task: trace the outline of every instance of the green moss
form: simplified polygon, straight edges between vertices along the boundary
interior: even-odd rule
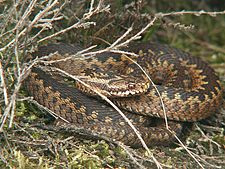
[[[34,106],[25,102],[17,102],[15,117],[17,125],[12,129],[8,129],[4,134],[0,132],[0,168],[93,168],[98,168],[117,167],[126,168],[134,166],[132,161],[127,154],[122,148],[113,146],[103,141],[85,141],[75,138],[66,137],[53,132],[35,128],[31,125],[40,122],[46,121],[46,116]],[[224,50],[225,34],[225,15],[213,17],[207,16],[182,15],[184,16],[168,17],[163,20],[158,21],[143,34],[142,41],[158,41],[182,49],[202,58],[211,64],[221,76],[225,86],[225,69],[219,65],[225,63],[225,54]],[[55,38],[43,43],[51,43],[51,41],[61,41],[73,43],[81,43],[85,46],[89,46],[92,44],[99,44],[99,46],[108,46],[104,42],[98,39],[103,39],[110,43],[114,42],[120,36],[132,25],[134,29],[130,36],[145,26],[147,21],[139,18],[139,12],[143,13],[152,14],[158,12],[166,12],[186,10],[198,10],[203,8],[209,11],[214,11],[214,6],[213,8],[204,2],[184,1],[166,0],[154,1],[144,1],[139,10],[130,8],[125,10],[123,6],[133,1],[116,0],[111,2],[113,8],[110,14],[98,14],[89,20],[97,22],[96,26],[92,26],[88,29],[75,29]],[[197,164],[184,149],[171,147],[159,147],[151,150],[159,161],[174,168],[196,168]],[[66,19],[58,22],[54,22],[54,29],[48,30],[41,36],[38,39],[63,29],[77,21],[75,17],[81,17],[88,9],[89,3],[85,2],[84,6],[74,5],[69,5],[64,9],[63,13]],[[209,141],[205,141],[203,136],[197,131],[191,133],[186,141],[189,147],[197,154],[204,155],[201,157],[210,156],[209,147]],[[13,87],[16,77],[14,73],[15,65],[15,57],[13,57],[11,64],[7,70],[5,76],[7,80],[9,90]],[[224,148],[225,143],[225,139],[223,134],[215,132],[212,135],[213,141],[215,141]],[[0,53],[1,58],[3,62],[8,58],[13,55],[13,49],[8,50]],[[0,11],[9,8],[12,1],[5,1],[4,5],[0,5]],[[5,45],[12,40],[12,37],[8,37],[0,42],[1,47]],[[224,149],[220,152],[216,151],[211,156],[218,157],[224,155]],[[13,19],[5,30],[11,30],[16,24]],[[155,167],[153,163],[139,160],[146,166]],[[179,27],[173,28],[176,23],[184,24],[186,28]],[[220,165],[219,160],[212,161],[205,159],[215,165]],[[36,28],[31,30],[31,37],[40,29]],[[136,150],[137,154],[145,155],[144,150]],[[194,29],[187,29],[187,25],[195,25]],[[25,42],[29,37],[22,37]],[[39,12],[36,7],[35,15]],[[25,95],[23,91],[20,95]],[[21,53],[20,58],[24,57]],[[210,166],[205,164],[206,168]],[[225,161],[224,157],[221,161]]]

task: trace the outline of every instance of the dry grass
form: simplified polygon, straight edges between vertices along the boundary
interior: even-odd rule
[[[26,97],[21,87],[22,82],[29,72],[32,66],[42,61],[42,59],[36,59],[27,64],[23,62],[24,56],[33,51],[38,45],[60,41],[65,41],[69,43],[81,43],[85,46],[92,46],[80,52],[78,56],[88,56],[107,51],[119,53],[125,53],[119,49],[135,40],[146,41],[150,39],[169,43],[174,46],[187,50],[196,55],[206,55],[211,64],[219,73],[223,82],[225,83],[224,61],[225,55],[224,47],[225,35],[224,28],[225,24],[224,11],[218,12],[205,12],[212,10],[210,5],[205,3],[197,4],[200,9],[194,8],[195,4],[188,2],[182,4],[178,2],[174,5],[169,5],[171,11],[175,10],[179,12],[160,12],[155,9],[162,11],[168,6],[160,5],[154,1],[149,4],[145,1],[132,2],[125,5],[121,1],[109,2],[103,0],[87,2],[82,0],[78,1],[39,0],[25,1],[0,1],[0,40],[0,70],[1,84],[0,137],[1,141],[0,158],[0,168],[49,168],[53,167],[60,168],[103,168],[126,167],[131,168],[137,166],[144,168],[154,167],[161,168],[167,167],[172,168],[179,167],[193,168],[197,163],[198,168],[220,168],[225,165],[224,152],[225,145],[224,126],[225,113],[222,109],[218,116],[202,123],[196,124],[193,131],[183,145],[175,148],[156,148],[149,150],[142,140],[145,149],[133,150],[119,143],[115,145],[101,141],[97,142],[82,140],[73,136],[63,134],[39,128],[33,124],[46,122],[46,113],[41,112],[34,106],[29,105],[28,101],[32,98]],[[102,96],[107,102],[111,101]],[[99,49],[93,53],[92,49]],[[118,109],[121,115],[124,114]],[[167,2],[162,0],[162,4]],[[180,9],[189,9],[184,11]]]

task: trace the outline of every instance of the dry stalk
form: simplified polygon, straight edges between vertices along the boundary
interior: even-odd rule
[[[164,13],[159,13],[155,14],[155,16],[160,18],[168,16],[174,16],[185,15],[189,14],[190,15],[200,16],[201,15],[208,15],[214,17],[218,15],[224,15],[225,13],[225,9],[224,11],[214,12],[208,12],[203,10],[199,11],[187,11],[183,10],[183,11],[174,12]]]
[[[96,22],[87,22],[88,19],[90,19],[90,17],[96,14],[103,12],[109,12],[110,8],[110,6],[109,5],[105,6],[104,7],[103,2],[104,1],[100,0],[97,7],[96,8],[96,9],[93,8],[94,0],[92,0],[90,6],[91,6],[88,13],[85,13],[81,19],[78,19],[78,22],[69,27],[68,27],[53,34],[41,39],[41,40],[38,41],[39,44],[41,42],[47,40],[64,33],[72,29],[84,28],[85,29],[89,28],[92,25],[96,25]]]
[[[134,163],[135,164],[141,168],[145,169],[145,167],[139,163],[137,159],[135,158],[133,154],[134,154],[129,148],[122,143],[121,142],[115,141],[113,139],[113,143],[119,146],[127,153],[130,158]],[[42,109],[51,114],[54,118],[58,119],[58,118],[62,120],[68,124],[70,123],[65,119],[59,115],[55,113],[46,107],[38,103],[37,101],[33,100],[33,98],[28,98],[28,102],[29,101],[36,105],[41,109]],[[91,133],[91,135],[95,136],[97,134],[98,137],[107,141],[111,141],[111,138],[100,136],[96,133]],[[79,128],[73,127],[72,131],[74,131],[80,133],[80,129],[82,131],[83,128]],[[60,69],[63,73],[64,71]],[[28,142],[24,143],[27,144],[27,143]],[[54,70],[53,68],[52,70]]]
[[[2,89],[3,87],[4,99],[5,105],[6,107],[9,103],[7,89],[5,82],[4,72],[2,66],[1,59],[0,61],[0,70],[1,84]]]
[[[151,26],[153,25],[157,18],[155,18],[157,17],[153,18],[151,22],[135,35],[133,36],[129,39],[119,44],[119,42],[127,36],[132,30],[131,26],[120,38],[119,38],[109,47],[102,50],[99,50],[95,52],[91,52],[82,54],[81,53],[80,51],[81,56],[85,57],[86,56],[91,56],[105,52],[110,51],[117,51],[114,49],[120,48],[127,45],[132,41],[137,39],[141,37],[139,36]],[[112,107],[120,113],[120,114],[126,121],[131,127],[140,140],[143,146],[156,164],[158,168],[161,168],[161,166],[159,162],[155,159],[153,155],[148,148],[146,144],[135,127],[132,124],[128,118],[127,120],[127,118],[117,106],[111,102],[108,98],[97,91],[93,91],[97,94],[104,100],[109,103]],[[55,68],[57,69],[56,70],[78,81],[88,88],[92,89],[91,86],[88,85],[83,82],[78,78],[69,74],[66,72],[60,69]],[[161,100],[163,107],[163,109],[165,116],[166,117],[166,113],[164,104],[159,92],[151,79],[140,65],[135,62],[147,76],[150,80],[153,85],[157,91]],[[49,63],[55,62],[68,60],[72,57],[70,56],[67,57],[59,60],[43,62],[50,64]],[[127,52],[121,52],[124,53],[128,54],[137,55],[132,53]],[[165,118],[167,129],[168,127],[168,125],[167,118],[166,118]],[[76,54],[72,56],[79,56]]]
[[[54,16],[50,19],[43,19],[47,16],[50,15],[54,11],[58,9],[58,10],[59,11],[66,2],[59,8],[55,9],[52,9],[58,4],[58,0],[50,1],[47,4],[42,11],[39,12],[30,23],[26,26],[25,23],[26,18],[28,18],[31,14],[35,7],[37,0],[34,0],[29,3],[28,7],[25,11],[21,17],[19,21],[12,30],[6,32],[6,33],[2,32],[1,37],[5,36],[6,34],[16,32],[15,38],[11,40],[8,44],[1,48],[0,47],[0,52],[5,50],[12,46],[14,46],[14,52],[16,60],[17,70],[17,82],[14,87],[13,92],[10,98],[10,102],[8,99],[7,89],[5,84],[4,77],[3,69],[1,66],[1,78],[3,79],[1,82],[3,88],[5,105],[7,105],[3,114],[1,118],[1,122],[0,131],[2,131],[3,127],[8,116],[10,111],[11,111],[10,121],[9,126],[10,127],[12,126],[17,95],[22,83],[22,80],[27,76],[27,72],[30,70],[32,66],[42,60],[36,60],[30,65],[31,67],[25,68],[21,70],[21,68],[19,60],[19,53],[18,49],[19,45],[21,47],[19,40],[19,38],[23,36],[29,32],[34,27],[40,26],[39,22],[40,23],[43,22],[46,27],[46,21],[48,25],[49,24],[57,19],[57,20],[62,18],[63,17],[58,17],[58,12]],[[83,25],[83,26],[89,24],[84,22],[87,19],[93,15],[97,13],[98,13],[109,10],[109,6],[103,7],[102,2],[103,1],[100,1],[96,9],[89,11],[88,15],[84,17],[84,20],[83,20],[76,25],[79,27]],[[18,13],[16,9],[16,7],[22,2],[17,0],[11,10],[10,15],[12,15],[15,13],[17,19],[18,19],[23,7],[21,7],[21,11]],[[44,29],[45,31],[45,26],[43,29],[36,34],[37,35],[32,38],[34,39],[38,34],[39,36]],[[87,52],[87,49],[83,50]],[[19,29],[23,28],[21,31]],[[44,59],[45,57],[41,58]],[[65,31],[68,29],[64,30]],[[24,66],[23,64],[22,67]]]
[[[199,155],[195,153],[191,152],[193,156],[194,156],[200,160],[205,164],[213,168],[221,168],[221,166],[215,165],[214,165],[210,163],[204,159]],[[203,165],[202,168],[204,168]]]
[[[201,133],[204,138],[213,143],[219,148],[223,147],[216,142],[210,138],[206,135],[205,134],[202,130],[198,125],[198,124],[195,123],[195,126],[200,133]]]
[[[37,24],[50,10],[58,4],[58,0],[56,0],[52,3],[47,4],[47,5],[44,9],[44,10],[39,12],[31,22],[31,23],[26,26],[21,32],[18,32],[17,38],[15,38],[8,43],[8,44],[1,48],[0,47],[0,52],[3,51],[4,51],[11,46],[14,45],[14,44],[16,40],[17,39],[23,36],[29,32],[30,32],[30,31],[34,26],[35,28],[35,24]],[[32,2],[34,1],[30,2],[31,9],[28,10],[31,11],[32,11],[34,7],[34,6]],[[24,22],[20,22],[19,25],[14,28],[15,30],[19,30],[15,28],[19,27],[23,27],[22,26],[21,24]],[[28,12],[27,15],[24,16],[24,18],[27,18],[29,16],[30,12]],[[10,31],[10,32],[14,32],[12,31],[14,30]],[[24,24],[23,26],[25,26]]]
[[[202,169],[204,169],[203,165],[199,162],[199,160],[193,155],[194,153],[188,149],[189,148],[185,145],[184,144],[177,136],[178,135],[174,134],[174,132],[170,130],[169,130],[174,136],[179,143],[185,150],[197,163]]]
[[[33,100],[33,98],[29,100],[31,102],[39,107],[39,108],[44,110],[50,114],[56,119],[58,119],[58,118],[65,122],[65,123],[69,124],[69,121],[68,121],[64,118],[52,111],[46,107],[38,103],[37,101]]]
[[[125,120],[133,130],[137,136],[139,140],[140,140],[142,145],[146,150],[153,160],[157,166],[158,168],[162,168],[162,166],[160,164],[155,158],[147,146],[143,139],[139,133],[139,132],[131,122],[117,106],[109,99],[104,95],[99,92],[95,90],[93,90],[91,86],[85,83],[75,76],[72,75],[61,69],[57,68],[52,68],[52,70],[57,71],[77,81],[94,92],[99,96],[113,107]]]
[[[10,122],[9,127],[11,127],[13,122],[13,118],[15,106],[16,101],[18,92],[19,92],[20,88],[22,84],[23,79],[27,76],[27,74],[34,65],[36,62],[35,60],[33,63],[26,68],[24,68],[21,72],[20,76],[18,76],[17,83],[16,82],[14,90],[10,98],[10,101],[6,107],[4,112],[1,118],[0,133],[3,129],[3,127],[7,118],[11,109],[12,112],[12,117],[10,118]]]
[[[58,5],[59,1],[55,0],[48,1],[47,5],[36,15],[32,21],[27,24],[26,21],[29,17],[34,9],[37,2],[37,0],[33,0],[29,2],[28,8],[22,13],[25,1],[17,0],[19,1],[14,1],[14,6],[10,8],[5,20],[5,25],[2,29],[0,36],[0,38],[4,37],[8,35],[10,39],[15,33],[15,37],[10,41],[5,46],[0,48],[0,52],[4,52],[8,49],[14,47],[14,51],[17,69],[17,81],[15,85],[11,96],[8,96],[6,83],[5,82],[4,71],[2,67],[2,63],[0,61],[0,68],[1,86],[3,89],[4,99],[5,105],[5,109],[1,119],[0,131],[2,131],[6,120],[11,111],[9,127],[11,127],[13,123],[13,119],[15,110],[15,104],[17,100],[18,102],[17,96],[23,80],[28,74],[31,68],[36,64],[40,62],[44,62],[43,59],[51,57],[49,56],[44,57],[41,59],[37,59],[30,63],[28,67],[22,68],[25,66],[20,64],[19,57],[20,53],[19,49],[21,46],[24,47],[19,40],[26,35],[35,27],[41,28],[41,30],[31,38],[30,42],[34,41],[42,32],[48,29],[52,29],[52,22],[58,20],[62,19],[63,17],[58,15],[62,8],[62,6],[55,9],[54,8]],[[132,41],[139,39],[144,32],[153,25],[157,20],[161,18],[170,16],[193,15],[199,16],[202,15],[208,15],[214,17],[218,15],[224,15],[225,11],[217,12],[207,12],[202,10],[200,11],[184,11],[164,13],[156,13],[151,21],[143,28],[136,34],[127,40],[121,42],[133,31],[132,27],[128,28],[126,32],[119,38],[107,48],[93,52],[87,52],[91,49],[95,48],[96,45],[92,46],[64,59],[67,60],[79,56],[83,57],[84,60],[87,56],[91,57],[97,54],[108,51],[128,55],[137,55],[130,52],[120,51],[119,48],[126,46]],[[93,15],[104,12],[109,12],[110,8],[110,5],[104,6],[103,4],[103,0],[99,0],[97,7],[94,7],[95,1],[91,0],[90,5],[89,11],[83,15],[81,19],[78,19],[78,22],[71,26],[57,32],[51,35],[45,37],[39,40],[38,43],[51,39],[68,31],[72,29],[84,28],[88,28],[92,25],[96,25],[96,22],[88,21]],[[182,146],[198,164],[202,169],[203,167],[197,159],[201,159],[198,155],[194,155],[179,139],[173,132],[169,130],[167,120],[165,107],[161,96],[151,79],[140,65],[134,62],[143,72],[148,78],[156,90],[158,94],[162,104],[162,108],[164,113],[166,126],[169,131],[174,134],[175,137]],[[104,96],[99,93],[96,93],[114,107],[127,122],[132,128],[137,135],[141,142],[143,146],[152,158],[158,168],[163,168],[160,164],[154,157],[144,142],[139,133],[136,129],[119,109],[108,98]],[[15,12],[18,21],[14,28],[10,30],[5,32],[7,26],[12,19]],[[17,11],[17,7],[22,3],[21,11]],[[73,78],[83,84],[84,83],[75,77],[71,77]],[[51,18],[46,18],[52,14],[54,14]],[[71,76],[64,71],[64,74]],[[62,73],[62,70],[57,70]]]

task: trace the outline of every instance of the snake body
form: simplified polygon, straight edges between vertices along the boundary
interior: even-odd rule
[[[169,128],[179,135],[182,130],[183,122],[192,122],[207,118],[219,108],[222,103],[222,88],[218,78],[213,69],[206,63],[200,59],[182,51],[168,46],[156,43],[136,43],[123,50],[138,54],[134,55],[117,54],[109,52],[104,52],[91,57],[80,59],[75,58],[65,59],[66,57],[74,55],[81,49],[78,46],[66,44],[53,44],[40,47],[37,51],[32,54],[32,57],[43,57],[51,54],[50,60],[61,60],[50,65],[59,68],[77,77],[93,88],[91,89],[76,81],[74,88],[60,81],[57,76],[54,76],[55,72],[49,72],[41,70],[38,66],[34,68],[25,82],[25,85],[29,93],[38,102],[49,109],[72,125],[83,128],[88,131],[92,131],[101,135],[123,142],[128,145],[136,147],[141,145],[140,141],[132,129],[116,110],[102,100],[98,98],[93,90],[102,93],[111,99],[124,113],[140,133],[147,145],[162,145],[167,144],[174,140],[173,135],[166,129],[164,120],[165,114],[162,108],[161,98],[164,104],[166,115],[169,121]],[[153,85],[146,76],[147,73],[155,84]],[[139,66],[143,68],[146,74],[143,73]]]

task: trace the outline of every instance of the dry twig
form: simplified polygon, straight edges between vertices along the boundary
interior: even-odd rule
[[[95,7],[95,1],[91,0],[89,10],[80,18],[77,17],[78,21],[73,25],[47,36],[46,36],[39,40],[37,38],[42,35],[43,32],[54,27],[53,22],[65,18],[60,13],[67,2],[66,0],[63,5],[59,6],[60,1],[56,0],[44,0],[40,11],[30,21],[29,19],[37,8],[38,0],[29,1],[26,7],[26,1],[19,0],[14,2],[13,6],[8,9],[4,21],[4,25],[0,25],[1,31],[0,38],[4,39],[5,43],[0,43],[5,45],[0,47],[1,57],[0,68],[1,86],[3,93],[4,105],[5,109],[1,117],[0,131],[2,131],[8,117],[9,117],[9,127],[13,126],[13,119],[16,106],[16,101],[20,101],[17,97],[19,91],[22,84],[22,82],[34,65],[40,62],[46,62],[43,60],[52,56],[43,57],[42,59],[36,59],[29,63],[29,66],[22,64],[20,57],[24,54],[21,50],[26,50],[26,45],[35,42],[37,44],[63,34],[73,29],[78,29],[82,28],[87,29],[92,25],[98,24],[90,19],[97,14],[110,11],[110,5],[104,5],[103,0],[98,1],[97,5]],[[218,15],[224,15],[225,11],[215,12],[207,12],[203,10],[199,11],[183,11],[164,13],[156,13],[146,26],[144,27],[137,33],[125,41],[128,35],[132,34],[133,29],[132,27],[128,28],[126,32],[105,49],[94,51],[89,51],[98,46],[94,45],[81,51],[74,55],[68,57],[62,60],[74,59],[79,56],[79,59],[86,59],[87,57],[91,57],[97,54],[105,52],[111,52],[129,55],[138,55],[133,53],[120,50],[121,48],[126,46],[132,41],[140,39],[142,34],[152,26],[158,19],[171,16],[192,15],[198,16],[203,15],[208,15],[214,17]],[[154,157],[141,137],[139,133],[122,112],[106,97],[98,93],[96,93],[114,107],[132,128],[140,140],[143,146],[152,158],[158,168],[162,168],[162,166]],[[8,78],[5,73],[3,61],[6,59],[16,67],[14,71],[15,77],[15,84],[12,89],[7,90],[7,80]],[[157,91],[161,101],[163,112],[164,110],[165,121],[167,128],[170,131],[168,127],[165,107],[161,96],[151,79],[141,66],[133,61],[143,72],[148,78]],[[182,146],[198,164],[202,169],[203,167],[201,164],[198,159],[204,162],[199,156],[193,154],[179,139],[175,134],[175,136]],[[33,28],[41,28],[35,35],[29,35]],[[203,44],[210,48],[215,49],[224,53],[224,50],[215,47],[211,45]],[[18,22],[13,26],[9,31],[7,27],[8,27],[14,19]],[[12,49],[14,50],[11,52],[12,62],[5,54]],[[127,151],[128,155],[132,158],[139,167],[141,167],[134,157]],[[67,72],[57,69],[58,71],[71,77]],[[76,80],[82,83],[84,83],[77,78],[72,76]],[[177,26],[183,26],[183,25],[177,22]],[[62,61],[61,60],[49,62],[50,63]],[[214,165],[207,164],[212,167]],[[1,154],[0,157],[4,160]],[[214,143],[218,146],[218,143]]]

